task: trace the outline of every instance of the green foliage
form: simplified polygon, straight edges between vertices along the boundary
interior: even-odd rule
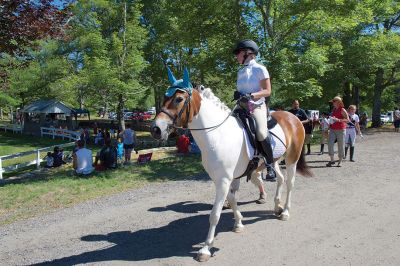
[[[71,16],[63,39],[57,41],[50,39],[35,43],[24,57],[0,56],[0,74],[5,72],[0,92],[0,103],[4,105],[25,103],[38,98],[57,98],[76,107],[87,107],[94,109],[101,107],[120,111],[125,108],[142,108],[155,105],[159,108],[168,82],[166,76],[165,65],[169,65],[177,77],[181,77],[184,67],[189,67],[192,81],[212,88],[218,97],[230,105],[235,85],[238,65],[231,51],[236,41],[246,38],[253,38],[260,46],[259,60],[266,65],[271,75],[273,93],[272,104],[286,106],[295,98],[302,100],[302,107],[328,109],[328,100],[336,95],[343,95],[346,103],[356,103],[371,109],[384,90],[398,85],[400,52],[399,31],[399,2],[387,0],[347,1],[340,0],[304,1],[265,0],[229,1],[206,0],[178,1],[157,0],[151,1],[125,1],[81,0],[73,2],[69,8]],[[383,69],[380,95],[376,93],[377,69]],[[393,105],[392,101],[382,100],[383,109]]]

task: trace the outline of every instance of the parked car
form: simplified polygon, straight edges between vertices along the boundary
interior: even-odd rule
[[[147,112],[139,111],[134,111],[136,112],[132,112],[132,114],[129,119],[131,120],[135,120],[142,121],[148,120],[152,118],[152,114],[151,114]]]
[[[394,111],[389,111],[387,114],[389,121],[387,122],[393,123],[394,121]]]
[[[133,112],[124,112],[124,120],[131,120],[133,116]]]
[[[115,120],[117,118],[117,114],[114,112],[109,112],[108,115],[108,119]]]
[[[146,111],[152,115],[156,114],[156,108],[155,107],[151,107]]]
[[[383,114],[381,114],[380,119],[382,123],[388,123],[389,121],[389,117],[387,115]]]

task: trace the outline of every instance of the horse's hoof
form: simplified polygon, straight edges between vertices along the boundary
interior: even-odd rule
[[[235,226],[232,231],[236,233],[242,233],[244,230],[244,226],[242,225],[240,226]]]
[[[208,261],[211,256],[211,254],[200,253],[200,251],[197,255],[197,261],[202,262]]]
[[[287,221],[289,219],[289,215],[287,214],[285,214],[283,213],[279,215],[279,219],[283,221]]]
[[[283,212],[283,208],[279,206],[280,207],[275,208],[275,209],[274,211],[275,215],[279,217],[282,213]]]

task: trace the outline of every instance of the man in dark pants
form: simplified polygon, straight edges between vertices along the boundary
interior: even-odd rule
[[[295,115],[300,120],[303,125],[305,129],[306,137],[307,139],[307,135],[311,135],[312,133],[312,124],[310,127],[309,125],[311,121],[304,110],[300,108],[299,99],[298,101],[297,99],[292,102],[292,109],[289,110],[289,112]],[[311,145],[309,140],[308,142],[306,138],[305,142],[306,140],[308,150],[307,154],[310,154],[310,147]]]

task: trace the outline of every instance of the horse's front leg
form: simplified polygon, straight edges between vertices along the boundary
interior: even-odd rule
[[[229,187],[231,181],[227,178],[223,178],[215,183],[216,187],[216,195],[213,207],[209,219],[210,225],[207,237],[205,243],[204,247],[200,249],[197,255],[197,260],[201,262],[208,260],[211,256],[210,248],[212,247],[214,239],[216,227],[219,221],[225,199],[228,193]]]

